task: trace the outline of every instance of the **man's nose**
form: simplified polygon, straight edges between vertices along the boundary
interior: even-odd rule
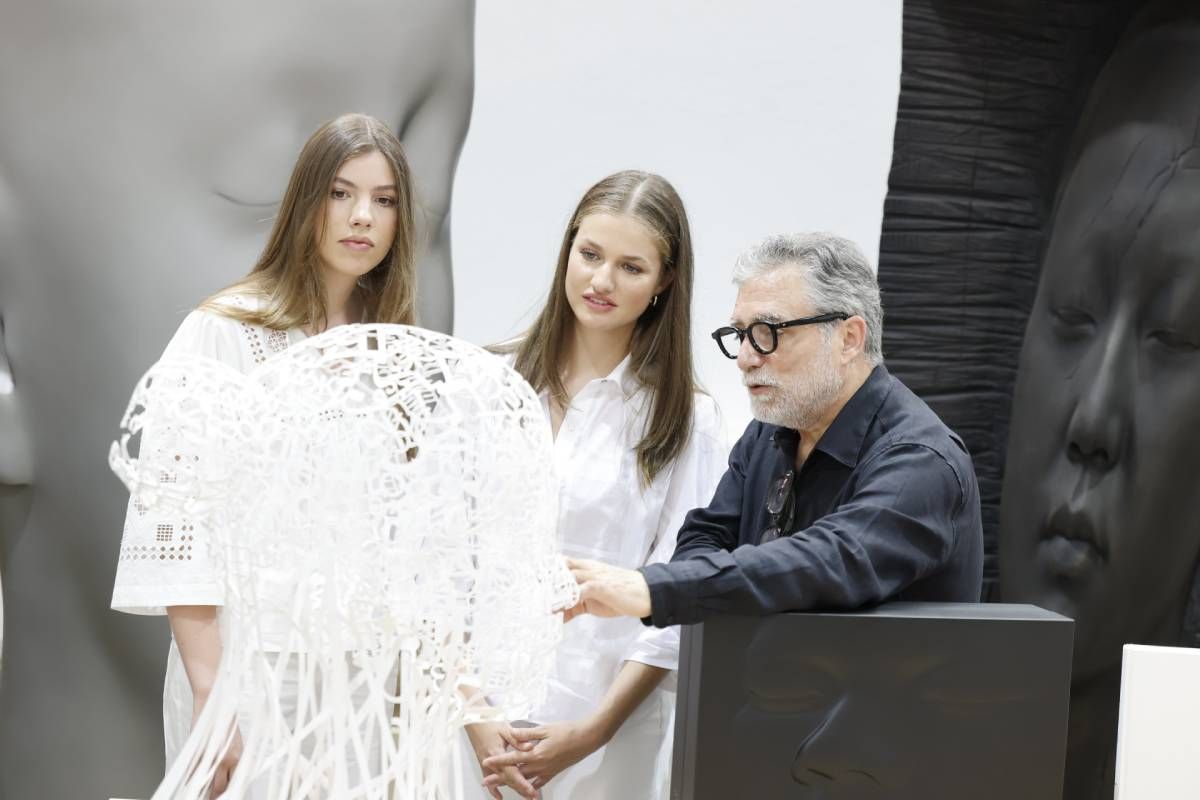
[[[742,371],[747,371],[761,366],[765,360],[765,356],[757,351],[753,346],[750,339],[750,335],[748,332],[742,338],[740,342],[737,357],[737,364]]]

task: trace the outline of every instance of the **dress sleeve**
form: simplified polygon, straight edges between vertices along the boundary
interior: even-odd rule
[[[111,605],[114,610],[137,614],[164,614],[167,606],[184,605],[224,605],[224,586],[214,569],[209,550],[209,535],[204,526],[183,512],[152,508],[131,494],[125,519]],[[217,360],[242,371],[242,351],[237,322],[205,311],[193,311],[184,321],[165,349],[164,356],[197,355]],[[179,473],[194,469],[194,457],[175,442],[170,429],[155,429],[148,425],[141,433],[140,460],[164,465],[157,480],[164,484],[174,484],[187,477]]]
[[[684,451],[676,461],[673,467],[653,546],[648,557],[642,565],[669,562],[676,547],[676,537],[687,515],[692,509],[709,505],[719,480],[725,471],[729,448],[718,406],[709,396],[697,394],[695,405],[695,419],[692,433]],[[678,667],[679,635],[678,625],[661,629],[647,628],[640,632],[627,651],[624,659],[672,670]]]

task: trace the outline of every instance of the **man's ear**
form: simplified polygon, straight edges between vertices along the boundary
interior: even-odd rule
[[[842,346],[841,359],[843,364],[850,363],[865,351],[867,327],[865,321],[861,316],[855,315],[844,321],[842,335]]]

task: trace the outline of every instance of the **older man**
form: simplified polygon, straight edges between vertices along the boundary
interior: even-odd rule
[[[582,600],[567,614],[632,615],[658,626],[694,623],[719,613],[765,614],[791,610],[850,609],[891,599],[978,602],[981,588],[982,538],[978,488],[969,454],[959,437],[881,364],[882,313],[876,277],[862,252],[850,241],[826,233],[771,237],[739,258],[733,277],[739,289],[730,325],[712,333],[720,349],[741,368],[755,417],[731,452],[728,467],[710,504],[687,515],[671,562],[628,571],[590,560],[572,560],[571,567],[581,586]]]

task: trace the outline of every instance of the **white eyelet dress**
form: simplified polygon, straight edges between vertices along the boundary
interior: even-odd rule
[[[189,519],[167,519],[135,503],[131,497],[125,520],[111,606],[115,610],[136,614],[165,615],[167,606],[190,605],[224,605],[223,585],[209,559],[206,531]],[[247,375],[273,355],[306,338],[304,332],[270,330],[238,321],[208,310],[195,310],[186,317],[164,351],[164,355],[189,354],[213,358]],[[173,639],[167,657],[163,702],[165,755],[168,767],[174,761],[191,728],[193,704],[191,689],[177,648]],[[249,309],[256,300],[236,295],[225,299],[232,305]],[[178,454],[181,468],[186,468],[186,454]]]

